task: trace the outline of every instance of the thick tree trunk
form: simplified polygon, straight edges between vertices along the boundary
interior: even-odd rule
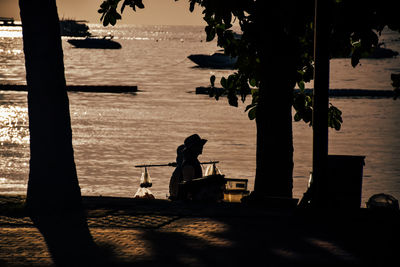
[[[255,186],[254,190],[257,195],[279,197],[285,197],[292,198],[292,193],[293,183],[292,179],[293,173],[293,145],[292,124],[291,105],[293,88],[284,81],[282,75],[277,74],[269,76],[271,80],[277,78],[276,82],[265,81],[260,88],[259,104],[258,104],[256,121],[257,127],[257,152],[256,157],[257,161],[256,170]]]
[[[70,121],[69,104],[64,73],[63,56],[57,10],[55,0],[42,0],[38,1],[26,0],[20,0],[20,10],[23,29],[23,36],[28,92],[28,103],[30,138],[30,168],[27,195],[27,206],[31,219],[44,237],[55,264],[59,266],[94,266],[107,265],[93,240],[89,230],[83,210],[80,190],[77,177],[72,144],[72,134]]]
[[[274,3],[263,1],[258,1],[259,5],[258,9],[261,13],[258,16],[258,21],[261,37],[265,32],[268,36],[260,39],[260,55],[263,66],[263,73],[259,93],[259,99],[256,116],[257,132],[257,159],[255,185],[254,191],[256,196],[267,196],[292,198],[293,176],[293,146],[292,123],[292,112],[293,90],[295,83],[296,71],[294,61],[294,50],[287,34],[284,29],[290,21],[286,21],[282,22],[284,13],[286,9],[279,3]]]
[[[63,56],[60,34],[59,22],[55,0],[44,0],[40,1],[20,0],[20,7],[23,30],[23,37],[26,71],[26,77],[28,89],[28,103],[30,138],[30,167],[27,197],[27,204],[31,211],[42,212],[54,212],[70,208],[79,210],[81,203],[81,195],[77,177],[72,145],[72,134],[70,122],[69,104],[64,73]]]
[[[255,186],[254,190],[257,195],[279,197],[285,197],[292,198],[292,193],[293,183],[292,179],[293,173],[293,146],[291,106],[289,96],[294,88],[280,84],[272,83],[260,89],[264,92],[260,92],[259,103],[256,120],[257,128],[257,152],[256,156],[257,160],[256,171]],[[276,79],[276,77],[270,79]]]

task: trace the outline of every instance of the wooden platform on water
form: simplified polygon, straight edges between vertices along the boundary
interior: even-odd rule
[[[20,24],[15,24],[14,18],[4,17],[0,17],[0,26],[23,26]]]
[[[136,86],[132,86],[112,85],[67,85],[67,91],[72,92],[83,92],[106,93],[133,93],[138,91],[138,87]],[[27,91],[27,85],[20,85],[4,84],[0,84],[0,90],[7,91]]]

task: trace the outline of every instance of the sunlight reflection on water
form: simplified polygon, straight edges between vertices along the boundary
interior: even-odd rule
[[[22,38],[22,28],[17,26],[1,26],[0,29],[0,38]]]
[[[0,123],[2,127],[0,130],[0,143],[4,143],[7,142],[17,144],[25,144],[29,142],[29,131],[27,125],[27,107],[10,106],[6,106],[0,105]]]

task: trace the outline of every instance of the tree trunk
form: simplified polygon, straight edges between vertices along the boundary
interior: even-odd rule
[[[262,69],[263,73],[259,93],[259,98],[256,117],[257,133],[257,143],[255,189],[255,196],[292,197],[293,177],[293,145],[292,122],[292,112],[293,90],[295,84],[296,70],[294,62],[293,48],[288,35],[285,31],[286,23],[290,23],[290,19],[286,20],[282,22],[285,10],[280,3],[273,3],[265,1],[257,1],[261,5],[257,8],[261,12],[257,17],[261,19],[258,21],[260,32],[260,52],[261,61],[264,65]],[[266,39],[262,33],[268,34]]]
[[[30,168],[27,195],[27,206],[30,217],[45,239],[50,253],[56,266],[107,266],[103,256],[99,251],[90,233],[83,210],[80,190],[74,160],[72,141],[72,133],[70,121],[69,104],[64,73],[63,56],[60,33],[59,22],[55,0],[42,0],[38,1],[20,0],[20,12],[22,22],[27,84],[28,88],[28,104],[30,139]]]
[[[292,179],[293,173],[293,160],[292,121],[290,100],[288,96],[293,88],[281,84],[273,83],[266,87],[264,83],[260,88],[263,92],[260,91],[256,122],[257,126],[257,151],[256,158],[257,162],[256,166],[255,193],[259,195],[278,197],[285,197],[292,198],[292,193],[293,183]],[[276,76],[270,79],[278,78]]]
[[[278,73],[271,72],[269,76],[271,80],[263,82],[260,87],[260,91],[256,122],[257,128],[257,151],[256,158],[257,162],[256,167],[255,192],[257,195],[292,198],[293,179],[292,181],[293,171],[293,144],[292,125],[291,104],[293,91],[293,87],[286,84],[283,77]],[[273,79],[277,79],[274,83]]]
[[[80,209],[81,203],[81,195],[74,160],[72,141],[72,133],[70,121],[69,104],[64,73],[63,56],[57,10],[55,0],[44,0],[40,1],[20,0],[20,10],[23,29],[23,40],[25,57],[26,75],[28,90],[28,104],[30,139],[30,167],[27,197],[27,204],[30,211],[50,213],[66,209]]]

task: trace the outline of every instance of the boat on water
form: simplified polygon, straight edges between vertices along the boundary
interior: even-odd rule
[[[225,69],[233,69],[234,66],[237,60],[237,57],[233,58],[224,54],[225,53],[217,52],[211,55],[199,54],[193,54],[188,56],[188,58],[202,68],[206,68]]]
[[[61,36],[82,37],[91,36],[91,34],[89,31],[89,27],[86,25],[87,21],[83,20],[63,19],[61,20],[60,21],[60,32]]]
[[[233,57],[228,56],[221,52],[217,52],[211,55],[201,54],[193,54],[188,56],[189,59],[198,65],[198,67],[204,68],[221,69],[233,69],[237,61],[237,57],[231,58]],[[392,58],[398,56],[399,54],[398,52],[393,50],[381,47],[377,47],[371,54],[364,56],[367,58],[379,59],[386,58]]]
[[[81,48],[100,49],[119,49],[122,47],[121,44],[113,40],[113,36],[107,36],[103,37],[87,37],[83,39],[70,39],[66,41],[77,48]]]

